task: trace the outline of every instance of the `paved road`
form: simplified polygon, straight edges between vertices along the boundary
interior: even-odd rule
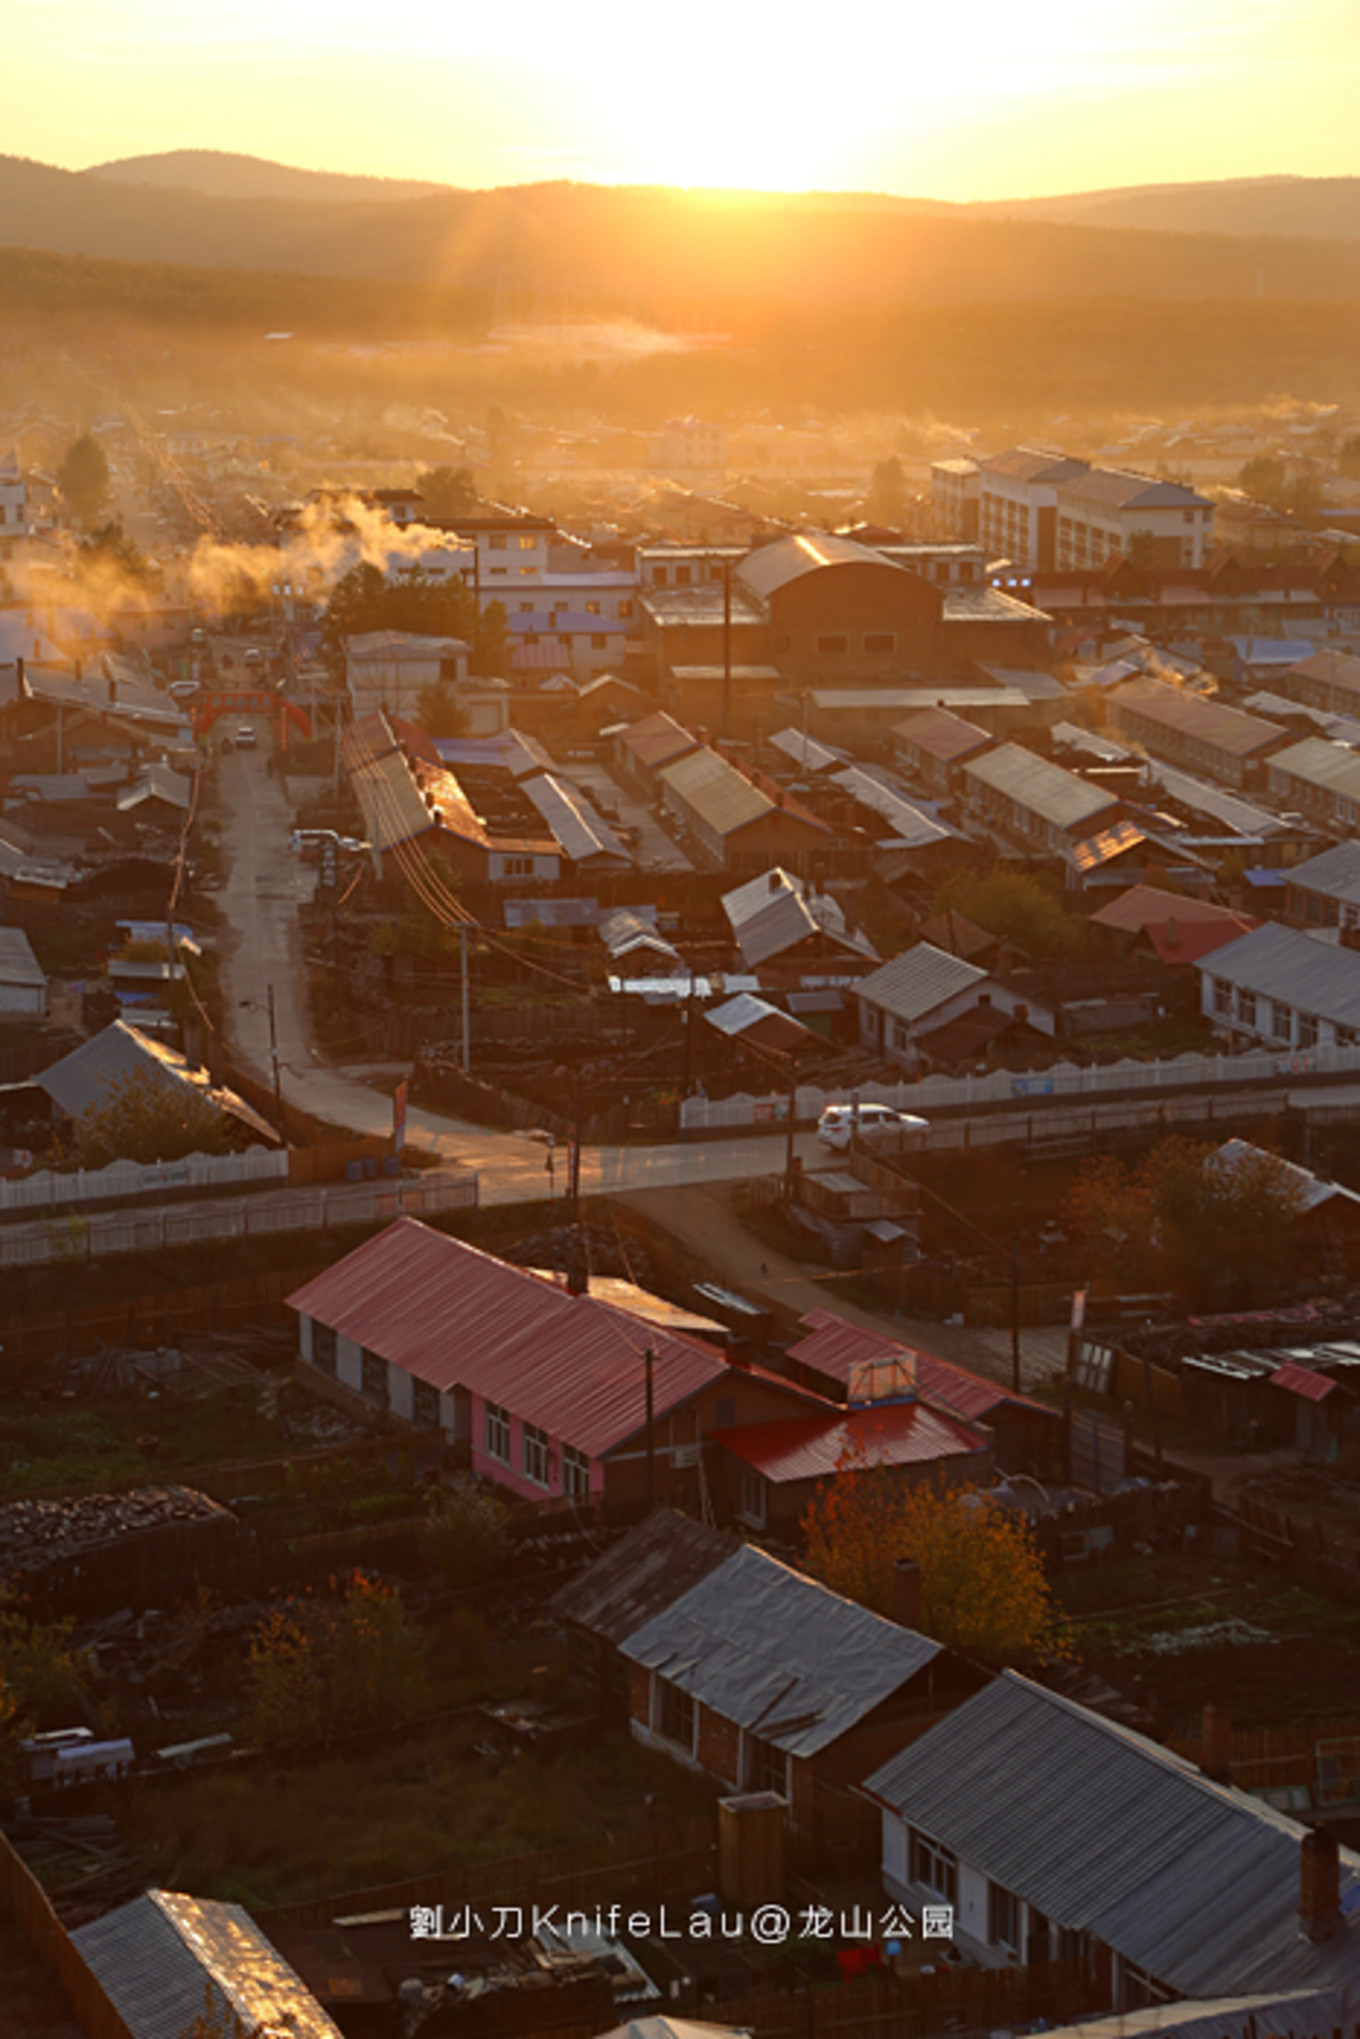
[[[287,847],[293,816],[283,783],[267,771],[267,751],[229,751],[220,762],[222,836],[230,871],[219,898],[228,1031],[242,1063],[265,1082],[271,1079],[268,992],[272,984],[281,1094],[319,1120],[360,1133],[383,1136],[392,1130],[391,1083],[399,1072],[382,1064],[369,1080],[319,1063],[310,1046],[306,982],[297,912],[315,885],[314,868],[302,864]],[[588,1193],[673,1187],[685,1183],[730,1181],[776,1171],[785,1165],[786,1137],[773,1134],[663,1146],[587,1148],[582,1157],[581,1188]],[[420,1108],[408,1114],[408,1137],[416,1146],[479,1171],[484,1203],[528,1201],[565,1189],[565,1155],[558,1149],[550,1182],[545,1147],[520,1134],[502,1133]],[[796,1151],[809,1163],[819,1150],[813,1134],[797,1137]]]

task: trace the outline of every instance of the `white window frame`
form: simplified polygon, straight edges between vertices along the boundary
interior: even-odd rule
[[[562,1447],[562,1493],[569,1498],[580,1501],[589,1499],[591,1464],[589,1456],[568,1445]]]
[[[551,1441],[548,1431],[526,1421],[521,1424],[521,1469],[523,1476],[534,1484],[545,1488],[549,1487],[551,1472]]]
[[[511,1459],[512,1433],[510,1411],[487,1399],[483,1405],[485,1455],[498,1463],[509,1466]]]

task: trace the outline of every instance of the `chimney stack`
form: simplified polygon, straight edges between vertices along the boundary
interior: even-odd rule
[[[1226,1784],[1230,1782],[1232,1730],[1232,1718],[1228,1709],[1211,1702],[1203,1708],[1200,1768],[1205,1775],[1215,1781]]]
[[[1303,1834],[1300,1847],[1299,1921],[1306,1939],[1316,1944],[1325,1941],[1337,1930],[1340,1923],[1340,1881],[1339,1844],[1334,1832],[1316,1827]]]
[[[910,1559],[899,1559],[894,1562],[892,1581],[892,1617],[900,1626],[918,1631],[922,1614],[922,1589],[920,1566]]]

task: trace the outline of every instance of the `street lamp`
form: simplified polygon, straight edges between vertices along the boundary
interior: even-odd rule
[[[243,999],[238,1002],[241,1008],[267,1012],[269,1027],[270,1050],[274,1101],[277,1127],[286,1141],[286,1130],[284,1125],[280,1078],[280,1066],[277,1044],[274,989],[272,982],[267,987],[267,1001],[265,1005],[254,999]]]

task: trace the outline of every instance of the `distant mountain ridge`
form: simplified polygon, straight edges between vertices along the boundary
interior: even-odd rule
[[[436,183],[296,168],[246,154],[222,151],[187,149],[121,159],[90,167],[79,175],[120,184],[191,191],[211,197],[298,199],[329,203],[372,202],[392,203],[428,196],[452,188]]]
[[[891,212],[979,219],[1000,217],[1141,231],[1222,234],[1236,236],[1360,238],[1360,177],[1310,178],[1280,175],[1226,180],[1151,184],[1028,198],[958,202],[869,192],[768,194],[797,209]],[[78,174],[113,182],[194,191],[209,197],[302,199],[326,202],[396,202],[435,195],[468,195],[463,186],[296,168],[253,156],[222,151],[186,149],[112,161]]]
[[[508,309],[602,305],[635,311],[740,302],[827,308],[844,304],[957,305],[1126,299],[1360,302],[1360,181],[1326,180],[1335,218],[1356,205],[1356,232],[1335,238],[1192,233],[1055,220],[1033,208],[1127,204],[1164,205],[1180,190],[1225,197],[1228,187],[1187,187],[963,208],[859,193],[749,194],[741,203],[716,193],[558,183],[479,191],[436,188],[401,197],[380,180],[342,179],[212,152],[187,151],[79,173],[0,156],[0,246],[119,261],[419,283],[441,291],[487,291]],[[202,177],[219,187],[213,194],[145,179],[149,175]]]

